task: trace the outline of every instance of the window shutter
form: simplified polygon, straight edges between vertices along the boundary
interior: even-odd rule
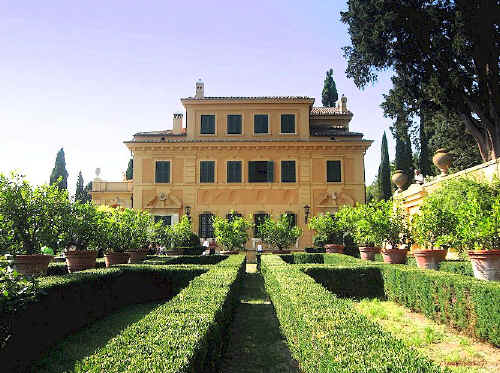
[[[241,126],[241,115],[228,115],[227,120],[228,129],[228,134],[240,134],[242,133]]]
[[[333,161],[327,161],[327,182],[341,182],[341,163],[338,159]]]
[[[284,182],[296,182],[296,178],[295,161],[282,161],[281,164],[281,181]]]
[[[241,161],[228,161],[227,164],[227,182],[240,182],[242,181],[241,174]]]
[[[170,181],[170,162],[168,161],[157,161],[156,164],[155,182],[160,183],[169,183]]]
[[[267,164],[267,181],[269,182],[273,182],[274,176],[274,163],[273,161],[269,161]]]
[[[293,114],[282,114],[281,117],[281,133],[295,133],[295,115]]]
[[[203,134],[215,134],[215,115],[201,115],[201,124],[200,133]]]
[[[258,114],[254,116],[254,132],[257,133],[268,133],[268,116],[265,114]]]

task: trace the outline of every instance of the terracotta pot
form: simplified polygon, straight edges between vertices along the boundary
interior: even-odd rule
[[[128,263],[130,264],[134,264],[141,263],[146,257],[148,252],[146,251],[126,251],[128,252],[124,252],[129,255],[129,258]]]
[[[494,281],[500,281],[500,250],[476,250],[472,251],[468,251],[469,258],[470,258],[474,273],[474,277],[481,280]]]
[[[438,149],[435,153],[432,160],[434,164],[437,168],[441,170],[441,175],[446,175],[450,166],[452,160],[452,156],[445,150],[447,149]]]
[[[438,250],[434,250],[440,252],[441,256],[440,257],[440,261],[445,261],[446,259],[446,257],[448,253],[448,249],[442,249]]]
[[[35,254],[33,255],[16,255],[14,258],[14,262],[13,267],[19,272],[24,275],[33,276],[46,275],[49,262],[53,259],[52,255]]]
[[[381,252],[385,263],[394,264],[405,264],[407,261],[407,257],[408,249],[388,249]]]
[[[442,259],[446,254],[443,253],[444,250],[416,250],[412,252],[417,262],[417,266],[422,269],[431,269],[438,270],[439,264],[444,259]]]
[[[375,259],[375,255],[379,253],[381,249],[376,247],[359,247],[360,255],[361,259],[372,261],[376,260]]]
[[[238,250],[234,250],[230,251],[228,250],[225,250],[218,252],[222,255],[236,255],[240,253]]]
[[[344,250],[344,245],[336,244],[325,244],[324,246],[326,253],[336,253],[343,254]]]
[[[95,268],[96,264],[97,251],[77,250],[73,250],[71,251],[66,251],[65,253],[66,261],[69,273]]]
[[[391,179],[394,184],[398,187],[398,192],[402,192],[403,190],[402,188],[407,184],[408,180],[408,176],[401,170],[396,170],[393,174]]]
[[[107,267],[111,267],[110,266],[118,264],[127,264],[129,258],[129,254],[124,252],[109,252],[111,253],[107,253],[104,255],[106,268]]]

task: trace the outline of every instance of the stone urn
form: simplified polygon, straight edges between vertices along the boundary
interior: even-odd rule
[[[393,174],[391,179],[394,184],[398,187],[398,192],[402,192],[403,191],[403,187],[407,184],[408,180],[408,176],[401,170],[396,170]]]
[[[441,175],[443,176],[447,175],[449,167],[450,167],[452,160],[452,156],[445,150],[447,149],[438,149],[434,155],[433,158],[433,162],[436,167],[441,171]]]

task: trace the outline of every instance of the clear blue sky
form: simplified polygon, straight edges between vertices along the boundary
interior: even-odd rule
[[[74,190],[78,171],[82,170],[85,182],[92,180],[96,167],[102,168],[102,177],[109,180],[120,180],[129,159],[129,153],[123,142],[139,131],[172,128],[172,113],[183,108],[178,98],[193,95],[195,82],[199,78],[205,80],[205,95],[306,95],[316,98],[316,105],[321,105],[321,91],[326,70],[332,66],[339,93],[348,96],[348,105],[354,115],[350,130],[364,132],[365,138],[375,140],[365,157],[367,182],[371,182],[376,174],[380,159],[380,144],[383,131],[388,131],[391,121],[385,118],[379,104],[391,85],[388,73],[384,74],[376,85],[361,91],[345,75],[346,64],[340,48],[349,42],[346,26],[338,20],[346,1],[233,1],[127,1],[121,0],[93,1],[21,1],[0,0],[0,124],[1,130],[0,173],[19,168],[33,183],[47,182],[59,147],[65,148],[70,189]],[[388,132],[390,152],[393,155],[393,141]]]

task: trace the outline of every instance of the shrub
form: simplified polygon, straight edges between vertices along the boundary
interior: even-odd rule
[[[24,276],[15,270],[9,267],[7,263],[2,261],[0,264],[0,314],[5,314],[14,312],[24,307],[24,305],[35,299],[38,293],[38,280],[34,277],[29,279]],[[0,349],[3,348],[6,341],[2,338],[0,341]]]
[[[294,244],[301,235],[302,231],[300,227],[293,225],[293,222],[287,214],[283,214],[279,219],[275,221],[268,217],[264,221],[258,228],[259,236],[264,243],[268,244],[273,248],[280,250],[284,250],[287,249]]]
[[[214,220],[213,224],[216,241],[220,245],[227,250],[231,251],[236,250],[241,250],[245,248],[245,245],[248,239],[248,231],[253,225],[251,222],[251,218],[245,218],[234,214],[234,211],[231,211],[231,218],[229,219],[217,216]]]
[[[308,224],[308,228],[315,231],[314,241],[314,245],[322,247],[326,244],[338,244],[343,245],[343,233],[340,226],[337,218],[329,213],[325,213],[327,214],[315,216],[310,219]]]
[[[67,205],[67,211],[62,222],[61,245],[64,249],[74,246],[76,250],[85,250],[90,247],[98,249],[101,242],[103,231],[101,226],[102,222],[102,212],[98,210],[92,202],[83,203],[78,200],[73,203]]]
[[[338,298],[300,270],[297,266],[286,265],[281,259],[275,256],[262,256],[262,271],[265,281],[265,285],[275,308],[280,324],[280,328],[286,339],[292,355],[298,362],[302,372],[403,372],[441,372],[440,368],[427,359],[423,357],[364,316],[353,310],[352,301]]]
[[[180,221],[172,226],[172,243],[173,247],[177,248],[184,247],[200,247],[200,240],[198,236],[194,233],[192,231],[191,221],[189,219],[186,215],[183,215]]]
[[[191,264],[202,265],[211,265],[216,264],[228,258],[228,255],[221,255],[199,256],[189,256],[185,256],[171,257],[157,257],[150,259],[145,260],[143,264],[164,265]]]

